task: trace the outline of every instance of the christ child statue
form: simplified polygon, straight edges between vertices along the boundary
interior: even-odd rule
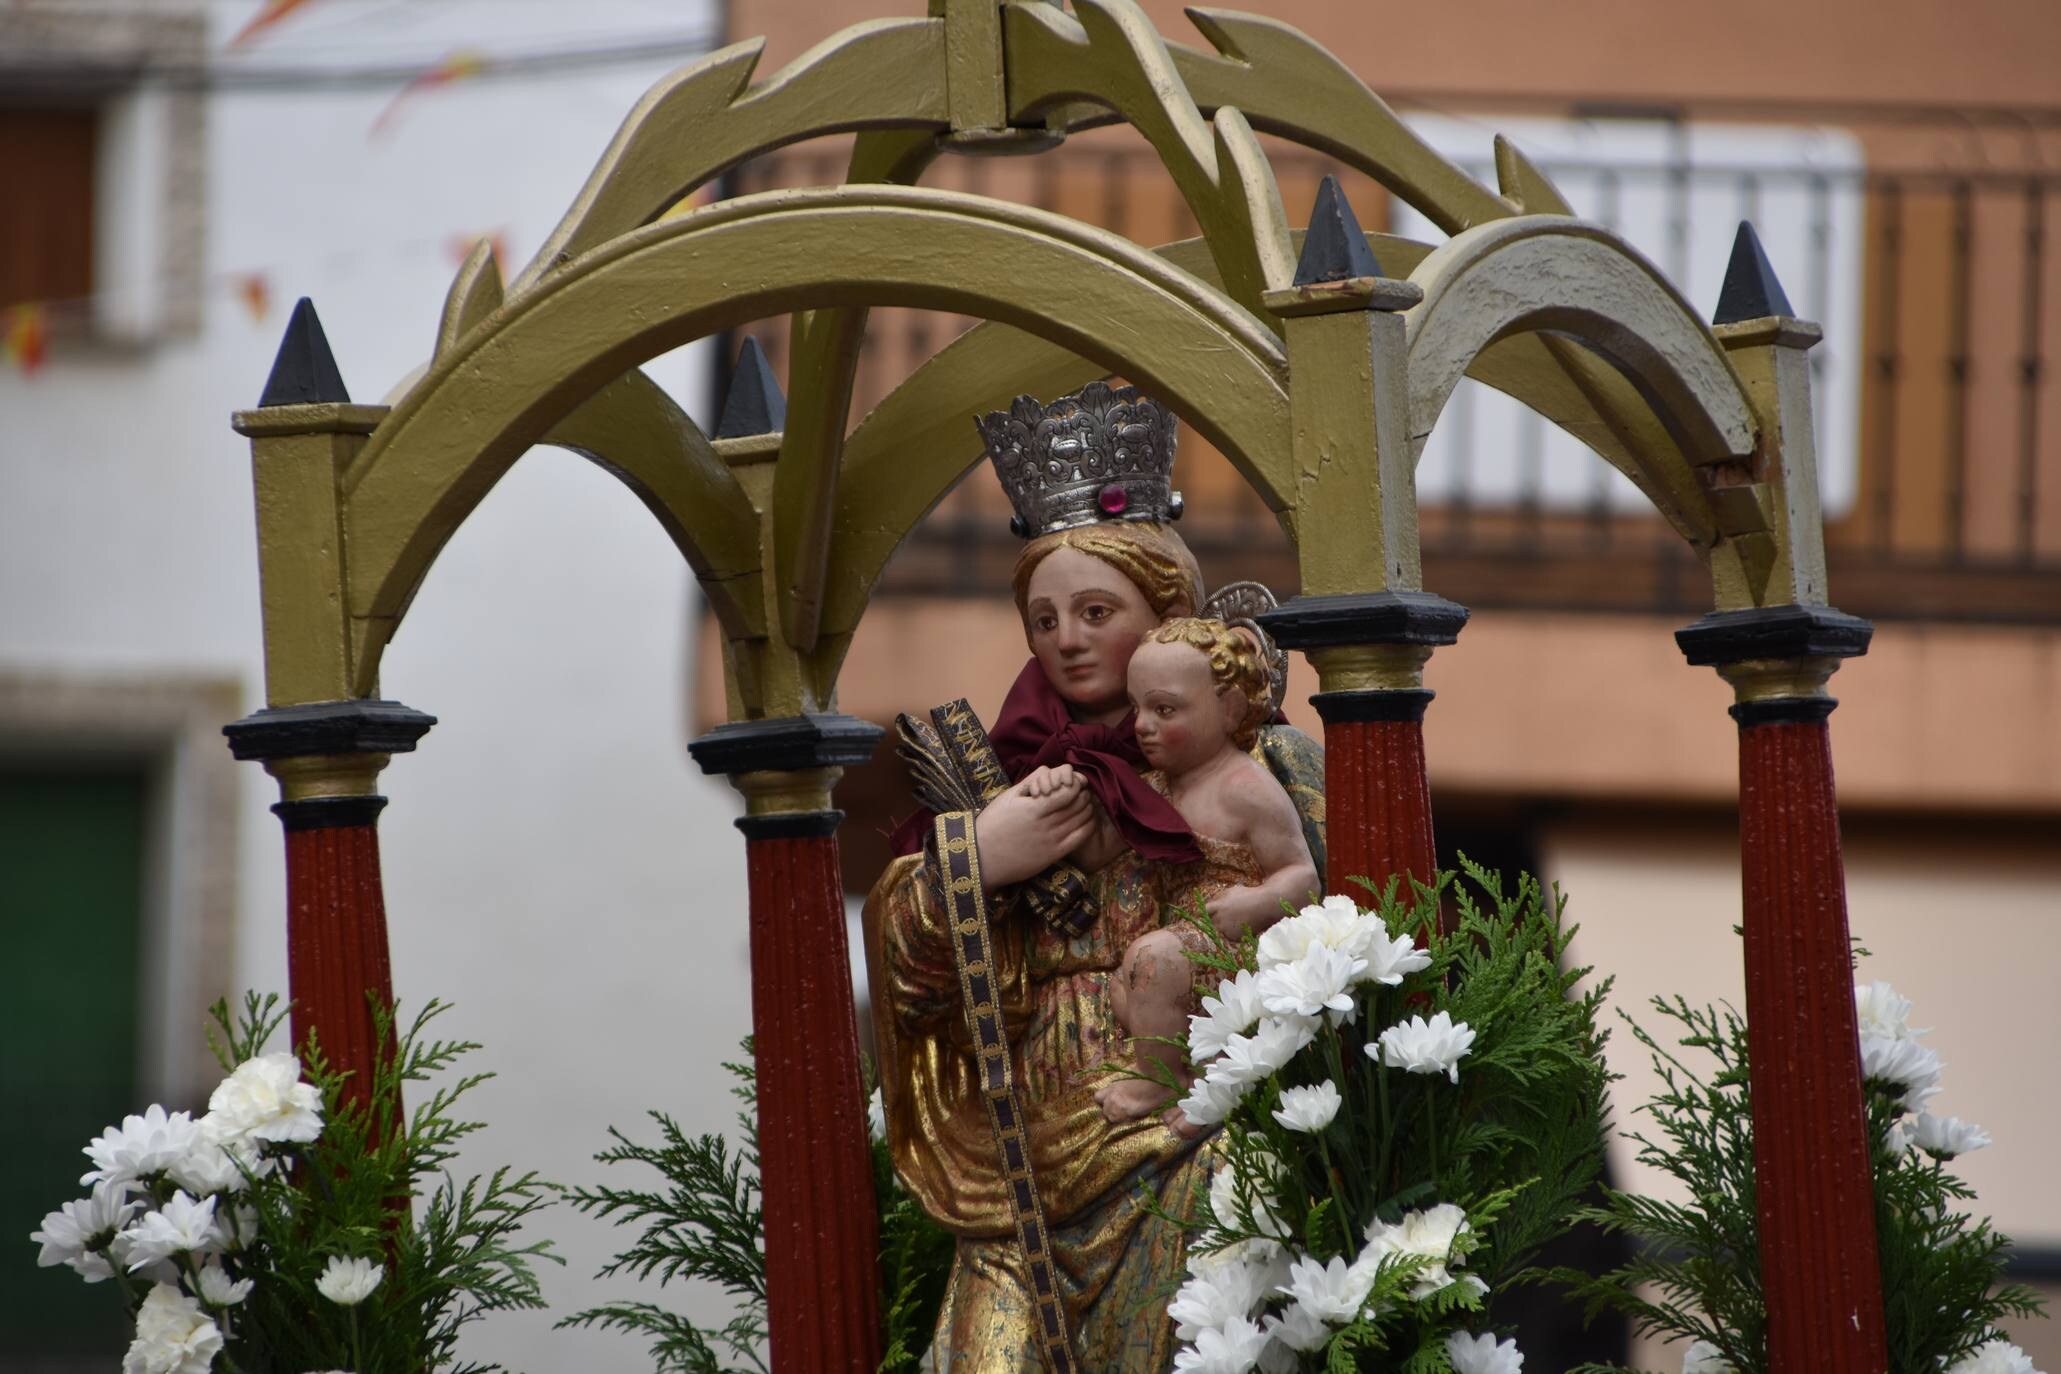
[[[1218,620],[1182,617],[1168,620],[1144,636],[1127,666],[1136,740],[1172,804],[1193,831],[1205,857],[1166,904],[1170,911],[1202,901],[1219,932],[1228,940],[1263,931],[1289,909],[1312,899],[1320,884],[1295,806],[1274,774],[1252,752],[1258,732],[1273,710],[1266,669],[1254,640]],[[1118,1078],[1097,1090],[1097,1102],[1108,1121],[1125,1122],[1165,1108],[1174,1092],[1161,1080],[1184,1082],[1192,1076],[1173,1040],[1186,1030],[1196,976],[1180,929],[1164,925],[1133,940],[1110,983],[1111,1009],[1132,1041],[1138,1076]],[[1081,785],[1064,769],[1049,769],[1026,790],[1041,792]],[[1175,1108],[1166,1110],[1167,1124],[1187,1134],[1186,1118]]]

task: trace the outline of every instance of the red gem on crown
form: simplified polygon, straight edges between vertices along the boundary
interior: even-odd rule
[[[1129,503],[1127,492],[1119,484],[1111,483],[1103,487],[1098,494],[1098,503],[1102,511],[1111,516],[1121,515],[1127,508]]]

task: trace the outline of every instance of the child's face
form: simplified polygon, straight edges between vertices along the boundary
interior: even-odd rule
[[[1203,652],[1187,645],[1151,643],[1140,644],[1129,662],[1128,691],[1136,713],[1135,734],[1145,757],[1153,766],[1174,775],[1185,773],[1216,756],[1233,736],[1244,708],[1239,692],[1218,690]]]

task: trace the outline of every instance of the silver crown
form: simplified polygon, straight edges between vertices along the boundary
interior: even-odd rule
[[[1130,386],[1115,388],[1100,380],[1046,407],[1029,395],[1017,396],[1010,409],[979,417],[974,421],[1015,512],[1010,528],[1024,538],[1110,520],[1165,521],[1179,519],[1183,498],[1170,487],[1176,440],[1176,417],[1161,404]]]

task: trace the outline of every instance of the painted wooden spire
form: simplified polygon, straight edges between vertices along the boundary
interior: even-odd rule
[[[310,299],[302,296],[293,309],[259,404],[260,408],[302,404],[347,403],[351,400],[326,336]]]
[[[1335,176],[1326,175],[1320,184],[1294,277],[1297,286],[1384,275]]]

